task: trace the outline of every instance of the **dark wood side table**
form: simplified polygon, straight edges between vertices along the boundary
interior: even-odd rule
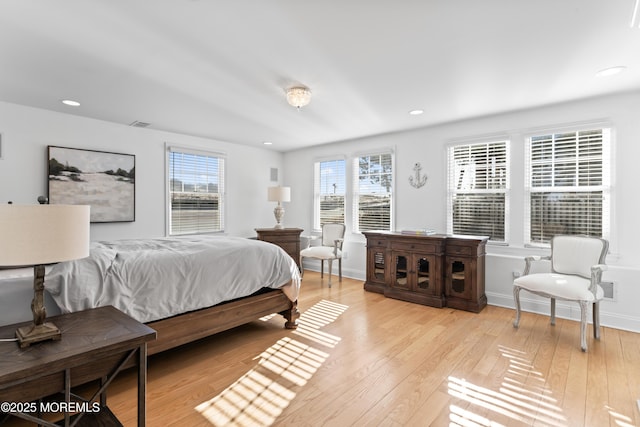
[[[295,261],[301,272],[300,257],[300,236],[303,230],[299,228],[284,228],[280,229],[272,228],[257,228],[256,231],[258,240],[266,241],[277,245],[284,249]]]
[[[68,426],[79,417],[78,424],[98,425],[119,423],[106,405],[106,389],[116,375],[125,367],[135,364],[138,368],[138,426],[145,426],[147,358],[146,344],[155,339],[156,331],[133,319],[111,306],[107,306],[48,318],[62,331],[62,340],[40,342],[21,350],[15,342],[0,342],[0,402],[31,402],[63,392],[59,399],[52,397],[51,402],[58,402],[53,407],[61,407],[60,403],[76,402],[82,407],[82,402],[71,396],[71,387],[99,379],[100,386],[91,400],[99,399],[100,406],[97,412],[90,402],[87,406],[90,411],[70,416],[70,412],[64,411],[64,425]],[[33,411],[37,404],[33,404],[28,410],[21,413],[10,411],[13,415],[48,426],[57,425],[40,419],[38,413]],[[24,326],[29,322],[0,327],[0,337],[13,337],[17,326]]]

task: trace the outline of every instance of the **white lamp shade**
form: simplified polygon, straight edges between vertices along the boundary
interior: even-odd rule
[[[90,207],[79,205],[18,205],[9,204],[0,206],[0,266],[29,266],[46,264],[83,258],[89,255],[90,229]]]
[[[268,201],[283,202],[290,202],[290,187],[283,187],[277,186],[279,187],[268,187]]]

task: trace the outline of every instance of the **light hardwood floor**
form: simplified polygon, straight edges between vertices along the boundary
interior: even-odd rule
[[[589,352],[580,352],[578,323],[559,319],[555,327],[550,326],[546,316],[524,313],[519,330],[512,328],[514,310],[488,306],[479,314],[450,309],[437,309],[395,300],[364,291],[361,281],[346,279],[329,289],[316,272],[305,272],[299,305],[302,315],[298,331],[284,330],[281,316],[257,321],[215,336],[150,358],[147,403],[148,426],[296,425],[301,426],[558,426],[639,426],[640,416],[636,402],[640,395],[640,334],[603,327],[601,341],[588,340]],[[126,371],[110,388],[109,406],[127,427],[135,425],[135,373]]]

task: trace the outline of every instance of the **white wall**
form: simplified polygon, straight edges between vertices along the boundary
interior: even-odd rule
[[[490,304],[512,306],[511,284],[513,271],[523,269],[522,257],[532,251],[523,247],[523,181],[518,172],[523,166],[524,134],[533,129],[593,120],[609,120],[615,129],[614,197],[612,252],[607,261],[611,268],[604,277],[616,283],[616,300],[602,302],[602,324],[640,332],[640,314],[635,304],[640,298],[640,233],[637,218],[639,210],[636,165],[640,155],[640,92],[625,94],[470,120],[406,132],[335,143],[283,154],[263,149],[147,129],[142,129],[0,102],[0,132],[2,136],[2,158],[0,162],[0,203],[34,203],[37,197],[46,193],[47,145],[52,145],[136,154],[136,221],[131,223],[92,224],[91,240],[164,236],[165,230],[164,143],[209,149],[227,154],[227,232],[232,235],[253,236],[255,227],[273,226],[273,205],[266,201],[266,188],[270,185],[269,172],[271,167],[279,168],[281,183],[292,186],[292,202],[286,204],[285,225],[303,227],[306,233],[312,232],[313,164],[315,159],[336,154],[350,156],[364,150],[392,147],[396,154],[396,229],[424,227],[446,230],[446,145],[454,141],[491,135],[507,135],[512,143],[512,173],[510,243],[508,247],[488,247],[486,289]],[[363,236],[348,233],[345,248],[348,257],[344,262],[345,275],[365,279],[365,249]],[[429,179],[424,187],[416,190],[407,183],[415,162],[420,162]],[[547,312],[547,303],[534,298],[522,298],[526,309]],[[558,303],[558,315],[577,319],[576,307]]]
[[[454,142],[493,136],[507,136],[511,142],[511,203],[508,246],[489,246],[487,259],[486,292],[490,304],[513,307],[512,289],[513,271],[521,271],[524,266],[523,257],[528,254],[545,252],[524,248],[524,181],[523,176],[525,135],[532,131],[592,121],[609,121],[614,128],[614,187],[612,219],[611,253],[606,260],[610,267],[604,278],[615,282],[616,299],[601,303],[601,320],[604,325],[640,331],[640,311],[636,308],[640,297],[640,228],[637,220],[640,204],[637,187],[637,164],[640,157],[640,91],[530,110],[515,112],[392,134],[330,144],[289,152],[284,155],[284,167],[287,172],[285,184],[292,186],[292,201],[287,208],[287,223],[304,228],[308,234],[312,226],[313,163],[315,159],[336,155],[346,155],[349,160],[355,153],[376,148],[391,147],[395,150],[396,180],[395,229],[431,227],[441,232],[446,232],[446,146]],[[347,258],[343,264],[344,275],[365,279],[365,243],[362,235],[347,233],[345,244]],[[429,179],[424,187],[416,189],[409,185],[408,177],[413,174],[413,164],[420,162]],[[548,302],[522,294],[523,306],[528,309],[548,313]],[[558,315],[578,319],[577,306],[558,302]]]
[[[22,204],[34,204],[39,195],[45,195],[47,190],[47,145],[51,145],[132,154],[136,155],[136,221],[129,223],[103,223],[91,225],[91,240],[100,240],[124,238],[157,237],[165,235],[165,143],[203,149],[208,149],[226,154],[227,205],[226,228],[227,234],[241,236],[255,236],[254,228],[274,226],[273,203],[267,202],[267,187],[276,183],[270,182],[270,167],[278,168],[282,180],[282,154],[274,151],[154,130],[137,128],[12,104],[0,102],[0,132],[2,136],[2,158],[0,162],[0,203],[11,201]]]

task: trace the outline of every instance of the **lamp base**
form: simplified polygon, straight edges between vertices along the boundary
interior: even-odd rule
[[[276,225],[273,227],[276,229],[283,229],[284,227],[282,223],[282,217],[283,219],[285,213],[285,209],[280,205],[279,201],[278,204],[274,210],[274,215],[276,219]]]
[[[20,348],[24,348],[34,343],[46,340],[61,340],[61,331],[52,323],[47,322],[39,325],[34,324],[19,328],[16,331],[16,337],[18,340],[18,344]]]

